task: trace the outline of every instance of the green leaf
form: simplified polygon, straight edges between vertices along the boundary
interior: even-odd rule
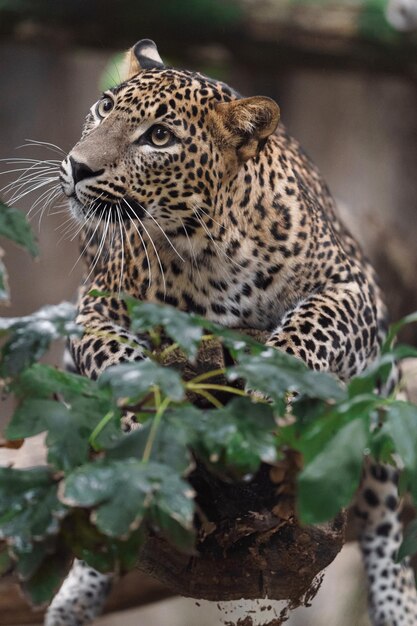
[[[0,201],[0,235],[5,237],[22,246],[28,250],[32,256],[36,256],[38,253],[38,248],[34,238],[29,224],[24,214],[18,210],[10,207],[9,207]]]
[[[322,414],[315,413],[315,418],[304,423],[299,418],[301,410],[298,406],[298,402],[294,402],[293,413],[298,418],[292,429],[296,432],[296,437],[291,443],[286,440],[286,444],[300,451],[304,457],[305,463],[309,463],[316,456],[321,453],[323,448],[345,425],[360,417],[370,423],[375,416],[375,410],[381,402],[381,397],[371,394],[363,394],[334,405],[322,406]],[[282,434],[285,434],[286,426],[279,431],[279,440],[283,440]]]
[[[300,473],[298,481],[298,509],[302,523],[313,524],[323,522],[333,517],[345,506],[350,502],[360,480],[364,451],[367,445],[368,437],[368,430],[363,420],[356,419],[345,426],[330,440],[319,454]]]
[[[126,398],[133,402],[137,401],[152,390],[152,387],[158,386],[165,395],[175,401],[181,401],[184,397],[184,389],[180,374],[173,369],[161,366],[149,359],[147,360],[124,363],[110,367],[100,376],[99,381],[100,386],[109,386],[115,398]]]
[[[59,529],[60,521],[66,514],[66,509],[57,499],[57,485],[48,468],[41,467],[27,470],[20,470],[2,467],[0,471],[0,538],[7,539],[20,550],[34,541],[39,541],[52,534],[56,534]]]
[[[1,257],[2,257],[3,252],[0,248],[0,301],[7,302],[9,298],[8,277],[6,268],[3,262]]]
[[[131,319],[131,331],[137,333],[147,331],[157,326],[163,326],[166,332],[185,352],[188,356],[195,357],[203,331],[203,322],[208,323],[197,316],[185,313],[171,306],[161,305],[139,301],[129,297],[125,297],[129,315]]]
[[[265,345],[259,342],[249,335],[232,329],[229,329],[214,323],[205,321],[204,327],[207,333],[209,332],[219,339],[225,347],[227,347],[234,360],[237,360],[240,355],[245,354],[249,354],[258,355],[265,351]],[[198,318],[203,326],[204,318]]]
[[[151,452],[150,460],[159,463],[163,463],[172,468],[179,474],[184,474],[189,468],[191,464],[191,455],[188,446],[189,442],[185,429],[164,418],[162,425],[158,430],[154,439]],[[152,426],[152,419],[150,419],[138,429],[126,434],[107,451],[107,458],[117,460],[121,460],[131,458],[142,459],[149,437]]]
[[[394,442],[396,451],[400,456],[406,468],[413,470],[417,470],[417,406],[407,402],[397,401],[387,406],[386,410],[385,427],[384,429],[390,434]]]
[[[397,401],[387,406],[386,413],[385,423],[382,430],[389,435],[394,443],[395,451],[400,457],[404,464],[404,479],[411,489],[414,498],[417,498],[417,406],[407,402]]]
[[[144,540],[144,534],[141,528],[132,533],[126,540],[112,539],[103,534],[91,522],[85,511],[78,509],[71,515],[71,526],[67,523],[65,529],[65,539],[77,558],[84,560],[92,567],[102,572],[116,571],[122,573],[134,567],[138,560],[139,550]]]
[[[11,440],[28,437],[47,431],[48,462],[58,469],[65,471],[82,464],[88,460],[90,435],[101,421],[106,411],[113,410],[112,419],[100,435],[99,441],[100,447],[120,438],[120,412],[112,401],[109,390],[100,388],[98,383],[74,374],[59,371],[50,366],[35,364],[23,373],[13,388],[23,398],[6,429],[6,436]],[[60,393],[65,403],[47,397]]]
[[[23,591],[30,601],[33,606],[42,606],[50,602],[58,590],[67,574],[71,564],[70,554],[66,551],[62,551],[49,556],[45,559],[33,575],[22,586]]]
[[[169,413],[165,419],[174,426],[174,432],[186,429],[186,436],[190,446],[202,458],[218,471],[240,476],[256,471],[262,462],[273,463],[277,458],[277,444],[274,432],[277,428],[271,406],[252,402],[246,398],[239,398],[233,400],[221,409],[201,411],[191,406],[179,408]]]
[[[401,545],[398,552],[397,558],[397,562],[400,562],[407,557],[410,557],[417,553],[417,519],[413,519],[407,526],[404,533],[404,537]]]
[[[203,331],[213,334],[229,349],[233,357],[248,351],[253,354],[258,354],[265,350],[265,346],[247,335],[221,326],[198,315],[186,313],[170,306],[139,301],[126,295],[125,300],[132,323],[131,327],[133,332],[142,332],[149,331],[158,326],[162,326],[167,334],[181,347],[188,356],[192,358],[196,356]],[[96,295],[105,295],[99,293]]]
[[[383,354],[392,350],[392,344],[395,338],[401,329],[406,325],[417,322],[417,311],[406,316],[397,322],[391,325],[387,336],[382,349]]]
[[[56,545],[56,537],[49,537],[43,541],[38,541],[18,547],[13,547],[13,552],[17,560],[16,569],[21,580],[28,580],[38,570],[47,555],[55,551]]]
[[[96,397],[104,393],[99,387],[97,382],[80,375],[69,372],[59,370],[51,366],[37,363],[25,370],[13,384],[13,390],[19,397],[38,398],[48,398],[56,394],[62,395],[66,401],[70,401],[79,396]],[[110,395],[105,395],[109,399]]]
[[[158,530],[174,545],[184,552],[192,552],[195,545],[195,534],[192,523],[194,512],[194,506],[192,498],[193,494],[191,488],[178,490],[178,477],[174,474],[165,478],[161,489],[155,493],[155,500],[150,509],[149,518],[153,525]]]
[[[413,347],[401,345],[395,346],[384,352],[376,359],[362,372],[351,380],[348,385],[348,393],[350,397],[361,394],[373,392],[387,382],[394,368],[397,368],[397,362],[402,359],[417,356],[417,351]]]
[[[41,358],[53,340],[70,335],[80,334],[81,330],[74,322],[76,311],[75,306],[65,302],[58,305],[46,306],[32,315],[18,318],[0,318],[0,336],[9,336],[0,351],[0,375],[4,377],[14,376],[33,363]]]
[[[319,398],[329,400],[342,400],[346,395],[345,391],[337,380],[332,376],[325,373],[312,371],[301,361],[292,356],[272,348],[265,348],[260,355],[241,354],[237,365],[229,368],[227,375],[229,380],[244,379],[249,387],[266,395],[276,402],[281,402],[286,393],[290,391],[305,395],[311,398]]]
[[[0,578],[6,575],[13,570],[13,564],[14,566],[13,560],[9,552],[8,545],[4,544],[0,546]]]
[[[178,523],[182,520],[184,527],[187,523],[191,529],[193,504],[187,495],[190,490],[189,485],[171,471],[168,466],[151,462],[145,464],[133,459],[122,461],[102,460],[80,467],[66,478],[62,500],[70,506],[97,507],[93,515],[93,519],[99,529],[105,534],[111,537],[126,537],[140,525],[147,511],[151,505],[161,508],[166,499],[171,496],[171,492],[174,488],[177,494],[176,509],[171,511],[171,515]],[[182,502],[182,509],[177,503]],[[184,511],[188,512],[184,519]]]
[[[88,437],[92,429],[85,427],[82,420],[74,419],[74,415],[70,408],[61,403],[50,400],[40,400],[34,399],[24,401],[15,412],[6,430],[6,436],[11,440],[31,436],[41,432],[48,431],[46,443],[48,450],[48,462],[58,469],[66,471],[87,461],[89,450]]]

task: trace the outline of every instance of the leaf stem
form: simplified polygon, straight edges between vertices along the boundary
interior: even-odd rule
[[[196,394],[202,396],[214,406],[219,409],[223,408],[223,404],[209,392],[204,390],[205,389],[193,389],[192,391]]]
[[[185,385],[186,389],[194,390],[212,390],[221,391],[245,397],[248,397],[248,393],[243,390],[235,388],[230,386],[214,384],[210,384],[206,383],[201,385],[202,384],[196,384],[190,382]]]
[[[207,379],[222,375],[226,372],[225,368],[221,368],[214,370],[200,374],[189,380],[188,383],[192,383],[193,384],[201,382]]]
[[[179,344],[177,343],[173,343],[162,351],[158,356],[158,359],[163,361],[166,357],[169,354],[179,348]]]
[[[94,429],[89,438],[89,443],[96,453],[100,449],[97,444],[96,440],[99,435],[104,429],[114,416],[114,412],[115,411],[111,410],[103,417]]]
[[[161,403],[160,398],[160,394],[159,389],[155,388],[155,398],[158,408],[157,412],[153,420],[152,426],[149,435],[142,458],[142,463],[147,463],[149,460],[151,455],[152,449],[156,436],[162,417],[165,411],[171,402],[170,398],[166,397]]]

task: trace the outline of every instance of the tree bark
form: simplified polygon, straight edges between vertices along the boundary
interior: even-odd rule
[[[284,459],[272,466],[264,464],[250,481],[230,482],[211,473],[203,463],[195,459],[195,469],[188,478],[195,490],[198,513],[196,553],[191,556],[180,552],[159,535],[150,531],[139,557],[138,568],[162,582],[175,592],[184,596],[215,601],[264,598],[287,601],[292,608],[308,602],[316,593],[320,585],[319,573],[332,562],[344,544],[345,514],[341,513],[329,523],[313,527],[300,526],[295,509],[296,477],[302,462],[299,453],[288,450]],[[202,373],[225,367],[230,358],[216,339],[203,343],[194,366],[187,362],[180,352],[169,352],[165,365],[175,364],[181,370],[184,378],[188,379]],[[268,332],[242,330],[262,342],[266,341]],[[206,401],[196,397],[190,399],[201,406]],[[215,383],[226,384],[226,380],[219,376]],[[221,400],[227,403],[227,396]]]

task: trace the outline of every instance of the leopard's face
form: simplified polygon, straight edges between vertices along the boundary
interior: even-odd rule
[[[255,156],[278,124],[279,110],[277,104],[268,98],[256,97],[243,99],[227,85],[193,72],[165,68],[154,43],[149,40],[141,40],[128,52],[125,60],[127,81],[105,93],[90,111],[80,140],[62,163],[61,172],[62,189],[69,199],[72,215],[89,228],[103,224],[105,233],[110,224],[116,224],[121,232],[134,229],[141,241],[143,233],[156,235],[188,237],[208,227],[201,221],[212,217],[220,196],[228,186],[228,180],[237,174],[245,161]],[[232,202],[227,202],[227,210],[233,210]]]
[[[230,151],[219,136],[216,108],[220,103],[230,102],[234,97],[231,90],[224,85],[212,83],[200,75],[175,70],[153,69],[141,73],[107,93],[90,109],[81,138],[62,164],[61,179],[64,192],[70,198],[71,212],[80,221],[90,218],[108,221],[120,219],[145,223],[148,229],[156,228],[155,221],[165,230],[180,229],[184,222],[192,224],[197,209],[201,207],[207,212],[218,187],[227,176],[231,165]]]

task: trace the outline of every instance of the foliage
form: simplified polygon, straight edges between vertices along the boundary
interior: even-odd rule
[[[32,256],[36,256],[38,252],[38,248],[29,225],[23,213],[13,208],[9,207],[0,201],[0,235],[9,239],[15,243],[25,248]],[[2,260],[3,252],[0,247],[0,302],[8,301],[9,295],[6,269]]]
[[[7,542],[7,552],[0,550],[0,571],[8,571],[11,556],[26,592],[34,603],[47,602],[67,571],[72,555],[80,556],[100,570],[126,570],[133,567],[147,526],[157,530],[182,551],[193,551],[195,503],[189,479],[195,456],[214,473],[229,481],[249,480],[263,463],[274,464],[288,447],[301,453],[304,466],[298,477],[298,509],[303,522],[314,524],[329,519],[350,502],[359,482],[364,453],[389,463],[396,452],[404,464],[404,482],[412,494],[417,499],[417,406],[375,393],[375,389],[386,381],[396,358],[416,353],[412,349],[393,345],[396,326],[386,342],[379,360],[345,386],[330,375],[309,370],[301,361],[258,343],[248,336],[221,327],[198,316],[185,314],[171,307],[142,302],[125,297],[134,332],[147,332],[151,346],[145,360],[112,366],[96,381],[37,362],[53,340],[81,332],[74,324],[74,308],[67,304],[44,308],[28,317],[2,319],[0,326],[3,342],[0,354],[0,368],[5,392],[13,393],[18,402],[5,434],[11,442],[46,432],[47,465],[30,469],[0,468],[0,537]],[[163,353],[177,348],[194,360],[201,345],[214,337],[224,345],[232,357],[232,365],[185,380],[175,368],[163,365]],[[123,410],[133,411],[142,427],[123,435],[120,426]],[[401,558],[417,548],[414,526],[401,551]],[[212,408],[201,408],[189,402],[190,393],[203,396]],[[9,229],[0,221],[0,234],[11,234]],[[167,337],[171,339],[170,348],[160,351]],[[219,400],[218,391],[230,400],[225,404]],[[412,315],[406,322],[417,321]]]

